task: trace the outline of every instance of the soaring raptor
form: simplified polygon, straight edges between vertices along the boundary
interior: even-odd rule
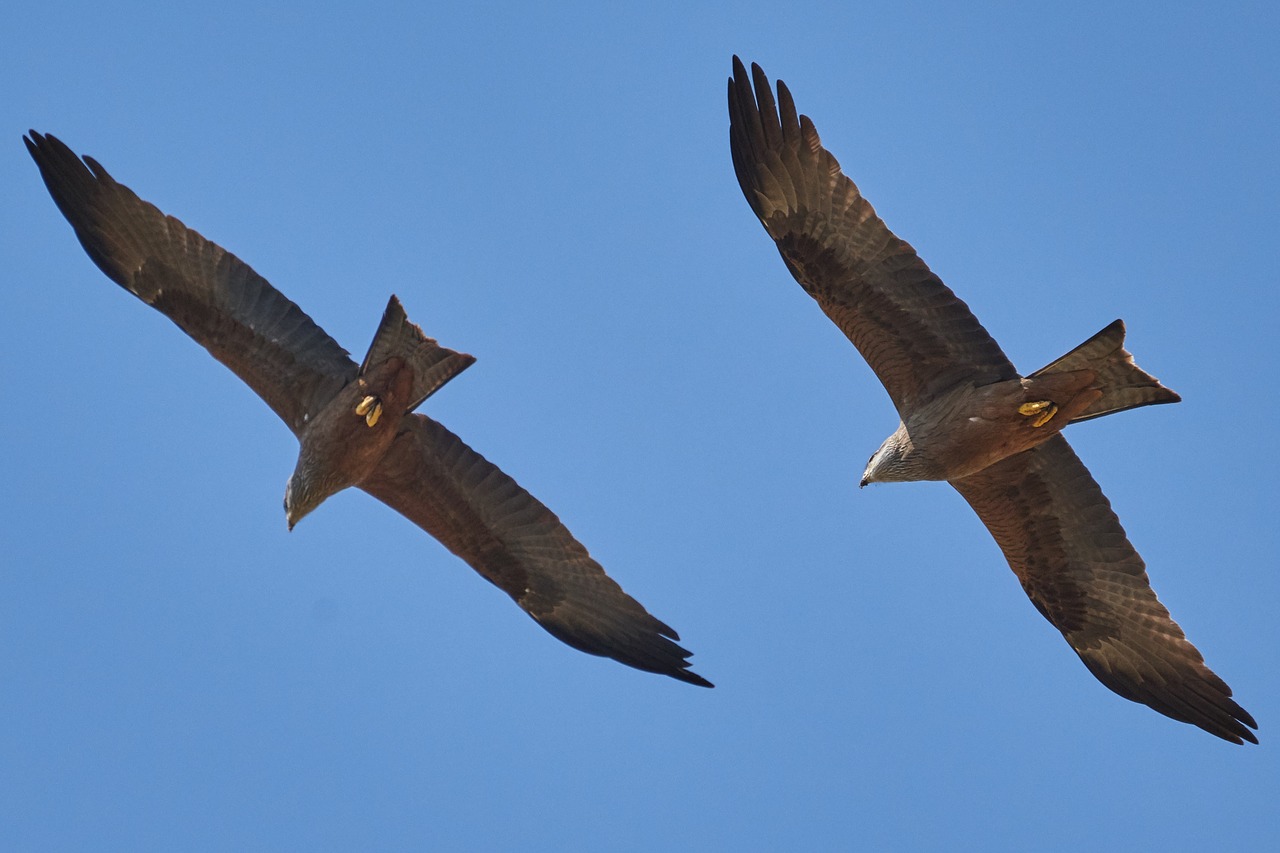
[[[1119,320],[1043,369],[1023,378],[966,305],[932,273],[910,245],[893,235],[822,144],[810,118],[798,114],[788,88],[779,80],[776,103],[767,76],[754,64],[750,75],[736,56],[728,86],[731,153],[736,174],[747,201],[776,244],[789,271],[862,354],[886,388],[901,418],[898,428],[871,457],[860,483],[945,479],[957,489],[992,533],[1034,606],[1063,636],[1101,683],[1122,696],[1235,743],[1256,742],[1254,719],[1234,700],[1227,684],[1210,670],[1152,591],[1143,562],[1128,540],[1107,499],[1060,432],[1068,424],[1144,405],[1177,402],[1178,396],[1139,368],[1123,346],[1125,328]]]
[[[80,159],[58,139],[31,131],[24,140],[53,198],[92,260],[109,278],[169,318],[248,384],[292,430],[300,444],[299,456],[284,497],[289,528],[328,497],[349,486],[360,488],[423,528],[509,596],[549,633],[576,649],[696,685],[713,686],[689,669],[688,652],[677,644],[678,634],[618,587],[549,509],[437,422],[412,410],[475,360],[443,347],[409,322],[397,298],[392,296],[363,363],[358,364],[302,311],[241,260],[138,197],[91,158]]]

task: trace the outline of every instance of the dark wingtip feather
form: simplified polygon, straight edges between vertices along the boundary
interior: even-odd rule
[[[683,682],[702,687],[713,689],[715,685],[704,678],[689,670],[682,670],[668,674],[674,678]]]
[[[679,654],[680,658],[672,667],[660,671],[661,673],[686,683],[707,688],[714,688],[715,685],[706,679],[689,669],[692,664],[688,659],[693,654],[673,642],[671,644]],[[666,639],[673,641],[679,641],[679,634],[658,619],[662,634]]]
[[[629,613],[607,631],[586,629],[587,622],[546,618],[532,612],[521,601],[521,606],[545,630],[566,645],[585,653],[608,658],[641,671],[662,675],[697,686],[712,688],[713,684],[690,669],[692,652],[679,645],[676,632],[644,610],[642,606],[628,597],[642,615],[639,621],[634,621]]]

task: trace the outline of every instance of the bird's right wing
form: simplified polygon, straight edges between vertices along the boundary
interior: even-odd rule
[[[143,200],[113,178],[92,157],[82,160],[57,138],[31,131],[24,141],[39,168],[47,188],[91,259],[108,277],[168,317],[248,384],[297,434],[312,415],[355,375],[356,366],[345,351],[293,303],[238,258]]]
[[[751,78],[736,56],[728,88],[731,154],[742,192],[780,251],[788,269],[862,354],[886,388],[904,419],[916,406],[965,379],[981,384],[1018,377],[1015,368],[963,301],[934,275],[909,244],[893,235],[821,142],[808,116],[799,116],[787,87],[779,80],[776,106],[767,76],[753,63]]]
[[[1030,450],[1011,456],[972,476],[952,482],[993,535],[1033,604],[1063,635],[1095,677],[1117,694],[1234,743],[1257,742],[1254,719],[1233,699],[1230,687],[1210,669],[1152,590],[1145,567],[1097,483],[1060,433]]]
[[[678,634],[621,589],[547,507],[440,424],[420,414],[406,415],[392,446],[373,474],[358,486],[416,523],[516,601],[545,630],[572,647],[591,654],[609,657],[638,669],[663,674],[691,684],[710,687],[710,683],[690,670],[689,652],[677,644]]]

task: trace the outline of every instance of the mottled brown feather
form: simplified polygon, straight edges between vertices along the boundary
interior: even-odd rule
[[[1056,627],[1097,678],[1116,693],[1233,742],[1258,741],[1248,727],[1257,728],[1254,719],[1232,699],[1232,690],[1210,669],[1152,590],[1143,561],[1129,541],[1107,498],[1065,439],[1060,434],[1037,447],[1004,460],[972,476],[952,482],[993,535],[1032,603]]]
[[[679,635],[622,590],[546,506],[437,422],[418,414],[405,417],[398,438],[374,474],[359,487],[416,523],[506,593],[546,629],[571,646],[592,654],[607,655],[636,668],[662,673],[693,684],[712,686],[704,679],[688,670],[690,653],[675,643]]]
[[[1030,375],[1036,377],[1055,372],[1067,372],[1079,369],[1092,369],[1097,375],[1095,383],[1103,392],[1099,399],[1085,411],[1071,418],[1071,422],[1076,423],[1125,410],[1144,406],[1179,402],[1181,398],[1177,393],[1162,385],[1155,377],[1136,365],[1132,355],[1124,348],[1125,326],[1122,320],[1117,319],[1082,344]]]
[[[1016,369],[966,305],[930,271],[911,246],[890,231],[822,143],[808,116],[798,116],[789,91],[780,80],[776,105],[767,78],[758,66],[752,65],[753,84],[741,62],[734,57],[734,77],[729,81],[730,143],[735,170],[744,195],[776,244],[790,272],[864,356],[903,416],[963,379],[983,384],[1017,377]]]
[[[235,373],[279,415],[296,435],[300,433],[307,417],[314,414],[356,373],[356,365],[342,348],[293,303],[238,258],[141,199],[114,179],[92,157],[82,160],[57,138],[32,132],[24,140],[57,206],[73,227],[85,251],[108,277],[164,314]]]

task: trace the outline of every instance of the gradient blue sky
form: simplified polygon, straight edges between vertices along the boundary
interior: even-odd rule
[[[0,294],[0,350],[8,377],[0,510],[0,845],[6,849],[1036,849],[1258,849],[1280,842],[1280,724],[1276,346],[1280,15],[1273,4],[883,4],[363,4],[341,12],[235,1],[213,4],[7,4],[0,14],[0,253],[9,272]],[[1237,748],[1109,693],[1032,608],[972,511],[944,484],[856,488],[863,463],[897,421],[886,394],[854,350],[791,278],[740,195],[728,157],[725,82],[734,52],[781,78],[880,213],[972,307],[1018,365],[1033,370],[1122,316],[1139,360],[1185,400],[1083,425],[1070,432],[1145,558],[1160,597],[1260,724],[1261,747]],[[280,501],[297,449],[285,426],[222,365],[89,264],[19,142],[28,126],[58,135],[148,199],[248,261],[353,352],[362,354],[390,292],[430,334],[480,360],[425,407],[551,506],[625,588],[680,631],[716,690],[704,691],[569,650],[420,530],[361,493],[343,493],[287,534]]]

